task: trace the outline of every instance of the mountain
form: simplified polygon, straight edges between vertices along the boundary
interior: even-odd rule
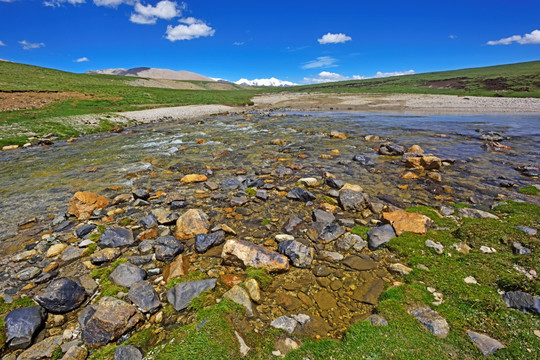
[[[283,81],[273,77],[272,78],[266,79],[257,79],[251,80],[245,79],[241,79],[235,82],[235,84],[239,85],[258,86],[264,86],[285,87],[298,85],[294,83],[289,81]]]
[[[112,75],[129,76],[147,78],[156,79],[177,80],[204,81],[213,82],[214,80],[208,77],[188,71],[177,71],[166,69],[162,69],[143,67],[137,67],[139,68],[126,69],[120,68],[114,69],[92,70],[85,72],[88,74],[105,74]]]

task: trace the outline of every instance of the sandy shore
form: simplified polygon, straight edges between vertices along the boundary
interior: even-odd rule
[[[263,109],[271,109],[278,108],[296,110],[324,111],[329,110],[349,111],[403,113],[434,114],[450,114],[491,113],[497,114],[508,113],[535,113],[540,114],[540,98],[506,98],[439,95],[407,94],[343,94],[321,93],[280,93],[254,97],[255,107]]]

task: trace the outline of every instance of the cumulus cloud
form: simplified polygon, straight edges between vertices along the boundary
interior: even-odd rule
[[[348,76],[337,73],[330,72],[324,71],[320,72],[316,77],[305,77],[303,83],[321,83],[341,81],[356,80],[368,79],[373,78],[381,78],[385,77],[406,75],[415,74],[414,70],[407,70],[409,71],[385,72],[387,73],[378,72],[373,76],[368,77],[359,75]]]
[[[166,38],[172,42],[179,40],[190,40],[201,37],[210,37],[214,35],[215,31],[214,29],[206,24],[201,20],[190,17],[191,18],[185,18],[178,20],[181,24],[176,26],[168,25],[166,32]]]
[[[519,35],[515,35],[497,40],[489,41],[488,40],[487,45],[508,45],[516,42],[523,45],[528,44],[540,44],[540,30],[533,30],[532,32],[524,35],[523,36]]]
[[[1,41],[0,42],[0,46],[6,46],[6,44]]]
[[[19,41],[19,45],[20,43],[25,51],[26,50],[37,49],[45,46],[45,44],[43,43],[31,43],[25,40],[21,41]]]
[[[135,4],[135,0],[93,0],[94,4],[97,6],[102,6],[115,8],[122,4],[133,5]]]
[[[181,15],[181,11],[177,3],[172,1],[166,0],[162,0],[155,5],[157,6],[147,5],[143,5],[140,3],[135,4],[134,11],[136,12],[131,14],[130,21],[138,24],[155,24],[158,19],[170,20],[176,17]]]
[[[318,57],[317,59],[304,63],[301,68],[303,69],[324,68],[336,67],[337,65],[336,66],[337,59],[334,58],[330,56],[321,56],[323,57]]]
[[[53,7],[58,7],[66,3],[73,5],[77,5],[82,4],[86,2],[86,0],[47,0],[49,1],[44,1],[44,5],[46,6]]]
[[[343,33],[331,34],[333,33],[328,33],[324,35],[320,39],[316,40],[321,44],[329,44],[344,43],[352,40],[352,38]]]
[[[83,58],[79,58],[73,61],[78,63],[85,62],[89,62],[90,60],[86,57],[81,57]]]

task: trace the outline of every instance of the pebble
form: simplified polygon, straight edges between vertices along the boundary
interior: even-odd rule
[[[497,252],[496,249],[489,247],[485,246],[481,246],[480,249],[480,251],[487,254],[491,253],[495,253]]]
[[[465,284],[466,283],[469,284],[473,284],[478,285],[478,283],[476,279],[472,276],[470,276],[464,279]]]
[[[444,248],[442,244],[439,242],[435,242],[431,240],[426,240],[425,244],[427,248],[428,247],[434,249],[438,254],[442,254],[444,252]]]

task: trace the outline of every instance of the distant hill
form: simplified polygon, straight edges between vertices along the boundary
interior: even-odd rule
[[[125,76],[140,77],[144,78],[172,80],[195,81],[204,81],[211,82],[216,81],[211,78],[195,73],[187,71],[177,71],[166,69],[161,69],[145,67],[137,67],[139,68],[126,69],[120,68],[114,69],[92,70],[85,72],[88,74],[101,74]]]

